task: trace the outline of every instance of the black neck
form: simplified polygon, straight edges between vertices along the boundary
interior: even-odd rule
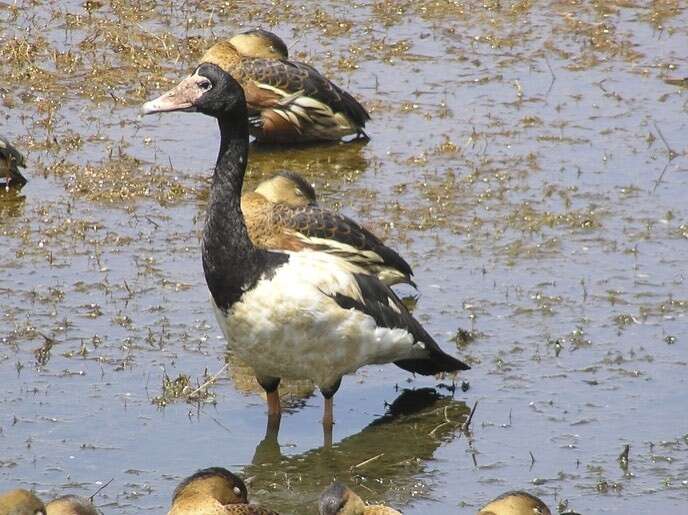
[[[233,108],[218,119],[221,136],[220,148],[213,177],[203,238],[203,263],[206,281],[217,306],[225,310],[237,301],[247,286],[255,283],[261,274],[264,253],[255,248],[249,237],[241,210],[241,194],[248,153],[248,123],[245,102],[236,102]]]

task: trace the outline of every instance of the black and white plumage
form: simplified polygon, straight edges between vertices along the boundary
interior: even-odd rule
[[[407,370],[425,375],[468,369],[467,365],[443,352],[432,338],[410,314],[395,294],[376,277],[357,265],[338,256],[316,250],[274,251],[257,248],[251,241],[242,215],[240,198],[248,152],[248,116],[242,88],[235,80],[216,65],[204,63],[172,90],[143,106],[143,113],[150,113],[180,110],[201,112],[217,118],[221,136],[220,150],[213,177],[202,246],[204,272],[221,329],[236,355],[253,368],[259,381],[268,392],[269,414],[279,415],[279,398],[275,397],[280,378],[310,379],[320,388],[326,399],[324,423],[332,428],[332,399],[343,376],[365,365],[395,362]]]

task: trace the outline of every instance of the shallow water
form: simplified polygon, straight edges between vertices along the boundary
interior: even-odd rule
[[[367,500],[386,501],[410,514],[473,513],[485,501],[508,489],[526,489],[541,496],[553,510],[565,504],[581,513],[678,513],[688,500],[688,416],[686,394],[688,292],[684,257],[688,240],[687,90],[677,80],[687,76],[688,14],[682,2],[573,2],[324,2],[316,9],[311,2],[137,2],[21,2],[0,4],[1,132],[26,153],[30,182],[20,195],[0,197],[0,384],[0,491],[19,486],[35,489],[44,498],[65,493],[89,494],[114,477],[96,501],[105,513],[165,512],[175,483],[202,466],[225,466],[250,478],[251,499],[286,513],[314,513],[318,493],[336,476],[347,481]],[[204,402],[156,402],[164,376],[189,375],[194,386],[222,368],[227,350],[209,308],[200,262],[199,235],[218,136],[213,121],[200,115],[177,114],[139,119],[137,107],[186,74],[211,40],[252,25],[271,27],[288,41],[292,55],[313,64],[361,98],[371,112],[370,143],[292,149],[252,148],[249,185],[283,167],[303,173],[315,184],[324,204],[342,209],[386,237],[413,265],[421,292],[415,312],[443,347],[474,365],[457,379],[470,382],[469,391],[448,392],[449,379],[412,377],[393,366],[370,367],[346,378],[335,400],[335,448],[322,450],[321,396],[295,396],[277,442],[263,439],[265,407],[242,368],[231,360]],[[459,429],[475,400],[479,401],[469,435]],[[627,470],[616,460],[626,443],[631,445]],[[457,329],[471,330],[474,340],[457,344]]]

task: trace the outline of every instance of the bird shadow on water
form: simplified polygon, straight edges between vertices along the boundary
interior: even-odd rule
[[[284,456],[275,433],[268,431],[265,438],[257,445],[252,462],[243,471],[244,477],[249,478],[254,492],[266,506],[278,506],[283,513],[315,513],[318,496],[325,487],[335,479],[360,487],[360,493],[371,500],[405,505],[417,492],[417,476],[425,471],[425,464],[440,446],[461,434],[461,428],[470,411],[466,404],[447,395],[441,395],[434,387],[412,390],[404,390],[388,408],[386,413],[372,422],[358,433],[350,436],[331,446],[325,446],[296,455]]]

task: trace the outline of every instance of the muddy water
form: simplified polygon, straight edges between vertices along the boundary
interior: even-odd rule
[[[335,476],[353,484],[366,500],[386,501],[408,513],[472,513],[484,501],[508,489],[527,489],[541,496],[553,510],[567,506],[582,513],[678,513],[688,503],[688,416],[686,394],[688,292],[685,262],[688,228],[687,95],[682,79],[688,75],[688,14],[681,1],[650,2],[324,2],[317,8],[310,2],[136,2],[21,2],[0,4],[1,131],[26,153],[31,181],[21,194],[0,198],[0,490],[18,486],[33,488],[44,498],[65,493],[89,494],[114,477],[96,501],[105,513],[165,512],[174,483],[197,468],[220,464],[249,477],[253,500],[287,513],[314,513],[317,494]],[[215,124],[204,116],[181,114],[140,120],[137,106],[189,71],[202,50],[214,39],[255,24],[273,28],[288,41],[292,55],[316,65],[361,98],[372,113],[369,143],[293,150],[252,148],[249,183],[286,167],[313,180],[326,206],[339,207],[385,236],[413,264],[421,291],[415,312],[443,346],[474,366],[457,380],[470,383],[468,391],[448,392],[449,379],[412,378],[393,366],[368,368],[346,378],[336,398],[335,447],[322,450],[321,397],[296,384],[278,441],[263,438],[264,405],[244,369],[229,356],[208,307],[198,240],[217,139]],[[231,366],[193,402],[173,399],[163,380],[188,379],[187,393],[223,367],[226,358]],[[476,399],[479,403],[469,435],[459,428]],[[626,443],[631,447],[628,467],[616,460]],[[472,337],[456,338],[461,327]]]

